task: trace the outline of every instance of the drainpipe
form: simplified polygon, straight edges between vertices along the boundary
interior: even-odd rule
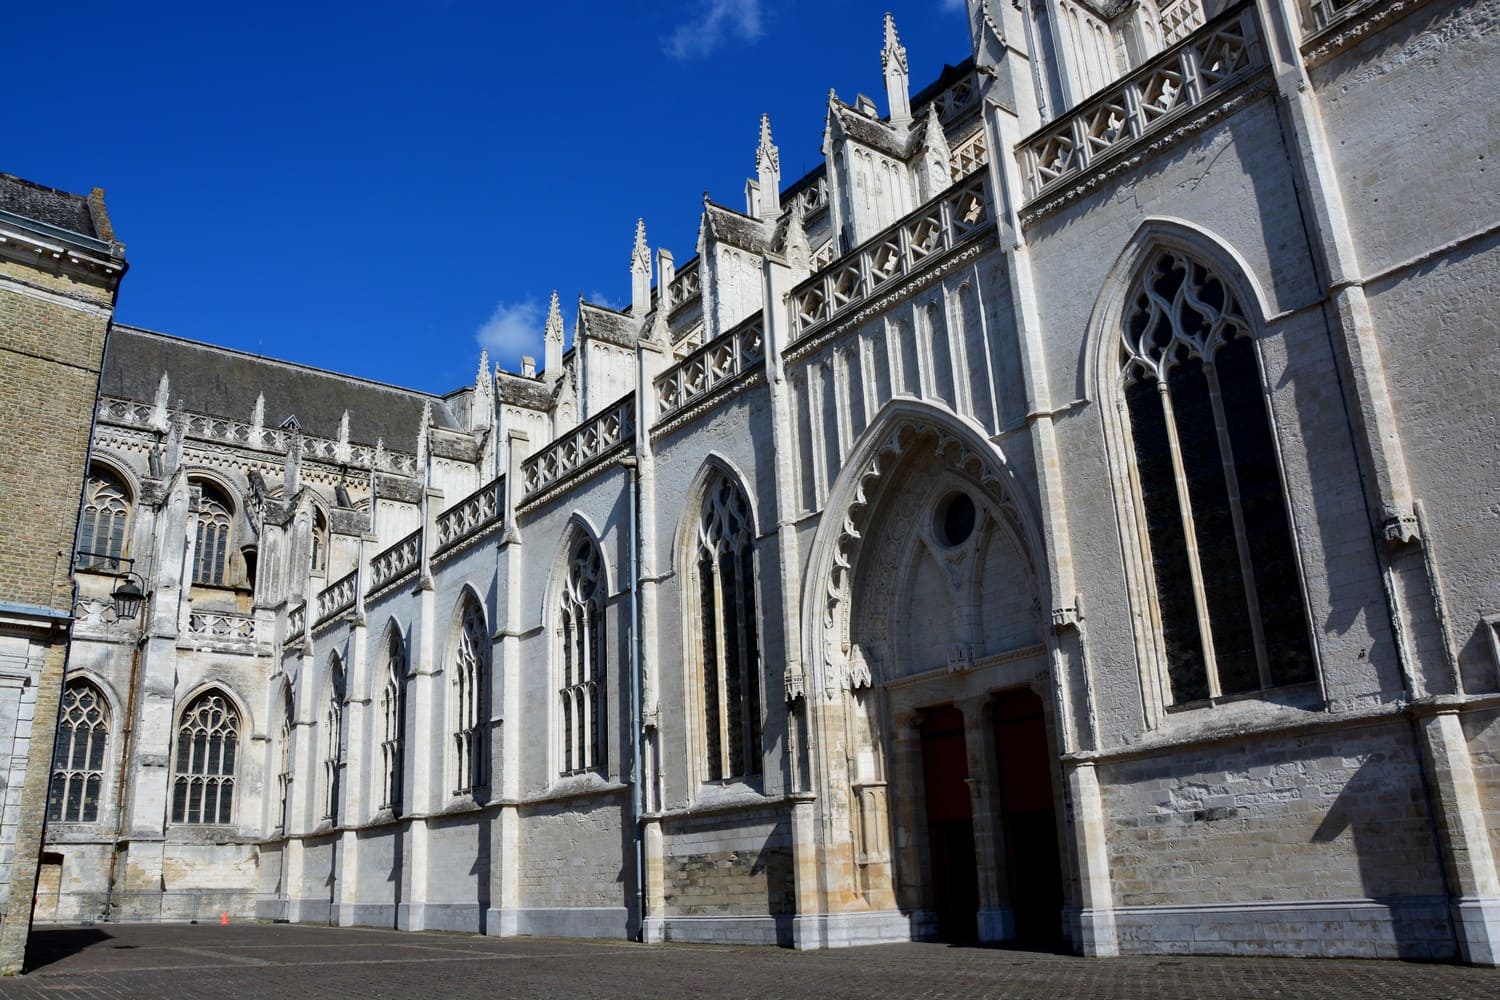
[[[641,698],[640,641],[638,558],[639,501],[638,496],[638,465],[635,455],[627,455],[620,461],[628,473],[629,537],[629,580],[630,718],[631,748],[630,778],[631,792],[631,817],[634,847],[635,887],[638,921],[636,940],[643,940],[645,918],[643,815]]]

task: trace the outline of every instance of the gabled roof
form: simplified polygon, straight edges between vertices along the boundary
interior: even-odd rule
[[[552,391],[547,382],[543,380],[500,370],[496,375],[496,385],[499,399],[503,402],[509,403],[533,410],[545,412],[551,409]]]
[[[709,230],[718,241],[755,253],[764,253],[770,249],[770,228],[760,220],[705,200],[704,206],[705,222]]]
[[[835,98],[830,98],[830,119],[850,138],[859,143],[898,158],[905,159],[908,155],[908,142],[884,122],[871,118]]]
[[[197,413],[249,422],[260,394],[265,397],[264,426],[277,427],[293,416],[306,434],[337,440],[342,414],[348,410],[350,441],[371,446],[380,438],[393,450],[414,450],[423,407],[430,402],[434,427],[457,428],[458,424],[442,397],[117,324],[111,330],[100,387],[105,395],[153,403],[164,371],[169,378],[169,405]]]
[[[96,229],[87,198],[40,185],[9,174],[0,173],[0,210],[91,238],[102,238]]]
[[[637,324],[630,317],[610,309],[580,300],[579,307],[579,322],[583,336],[622,347],[634,348],[637,340]]]

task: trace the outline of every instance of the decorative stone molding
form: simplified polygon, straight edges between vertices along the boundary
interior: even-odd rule
[[[502,521],[504,514],[504,477],[500,476],[439,515],[436,521],[434,556],[448,553],[462,544],[475,540],[479,535]]]
[[[371,593],[377,592],[415,572],[419,565],[424,530],[419,528],[372,558],[371,563]]]
[[[543,493],[550,494],[554,489],[582,472],[599,466],[603,460],[633,445],[635,430],[635,394],[631,393],[607,409],[570,431],[525,461],[522,466],[523,495],[528,505],[539,501]]]
[[[1309,68],[1314,68],[1394,21],[1425,5],[1426,0],[1305,0],[1302,10],[1305,34],[1302,49],[1304,63]]]
[[[653,380],[661,419],[667,419],[688,405],[712,394],[718,389],[764,362],[765,354],[762,316],[757,313],[714,340],[698,348]]]
[[[1422,536],[1420,520],[1412,509],[1402,509],[1394,505],[1383,505],[1382,515],[1381,534],[1384,541],[1391,546],[1405,545],[1420,541]]]

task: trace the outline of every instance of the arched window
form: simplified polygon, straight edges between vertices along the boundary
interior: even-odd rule
[[[206,483],[199,483],[201,490],[194,560],[193,583],[220,586],[226,583],[232,516],[229,502],[220,491]]]
[[[292,761],[292,740],[294,716],[294,704],[292,688],[288,686],[284,691],[283,708],[283,718],[280,733],[280,754],[277,778],[279,798],[279,816],[277,824],[278,829],[285,831],[287,826],[293,776]]]
[[[605,647],[602,558],[598,548],[590,539],[582,538],[574,546],[569,561],[559,608],[559,636],[561,651],[560,701],[562,750],[561,769],[565,775],[597,768],[602,763],[601,742],[601,692],[607,676]]]
[[[78,565],[80,569],[97,569],[109,572],[116,572],[125,553],[129,508],[128,496],[123,482],[106,470],[94,465],[87,476],[84,503],[80,527]]]
[[[485,785],[486,749],[484,734],[484,694],[487,688],[490,646],[482,609],[476,601],[469,600],[463,613],[455,661],[452,687],[454,762],[454,794],[471,794]]]
[[[330,666],[328,677],[327,701],[324,718],[324,760],[325,790],[324,818],[338,823],[339,815],[341,783],[344,761],[344,733],[345,673],[336,658]]]
[[[172,805],[172,822],[188,824],[227,824],[231,822],[240,722],[238,713],[223,693],[209,692],[197,698],[183,714],[177,735],[177,750]]]
[[[1262,380],[1248,320],[1227,284],[1207,268],[1173,251],[1160,251],[1138,279],[1128,299],[1121,359],[1123,385],[1172,696],[1177,704],[1312,680],[1314,673],[1299,572]]]
[[[55,745],[48,819],[54,822],[97,822],[99,815],[108,738],[109,714],[107,703],[97,688],[87,682],[75,681],[68,684],[64,693]]]
[[[403,744],[406,661],[404,646],[399,636],[392,634],[389,645],[385,681],[381,696],[381,714],[383,722],[381,749],[383,772],[381,808],[400,813],[403,784]]]
[[[315,508],[313,512],[311,536],[311,567],[314,572],[320,572],[325,571],[328,545],[328,522],[321,510]]]
[[[709,780],[724,780],[760,773],[762,746],[760,707],[760,659],[754,575],[753,531],[748,502],[742,490],[721,474],[710,484],[701,506],[695,556],[695,583],[699,604],[706,773]]]

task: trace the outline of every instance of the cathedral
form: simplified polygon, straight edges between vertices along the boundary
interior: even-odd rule
[[[968,48],[933,82],[913,88],[896,23],[884,20],[880,99],[828,95],[821,164],[784,178],[770,121],[762,118],[743,206],[704,201],[696,248],[679,257],[635,230],[627,309],[552,298],[541,356],[504,371],[481,356],[473,383],[432,396],[114,323],[107,340],[74,562],[79,595],[59,713],[34,918],[40,922],[264,920],[531,935],[833,947],[921,939],[1015,943],[1092,954],[1195,953],[1444,958],[1494,965],[1500,955],[1500,432],[1494,400],[1500,229],[1496,0],[967,0]],[[140,611],[114,600],[124,580],[141,592]]]

